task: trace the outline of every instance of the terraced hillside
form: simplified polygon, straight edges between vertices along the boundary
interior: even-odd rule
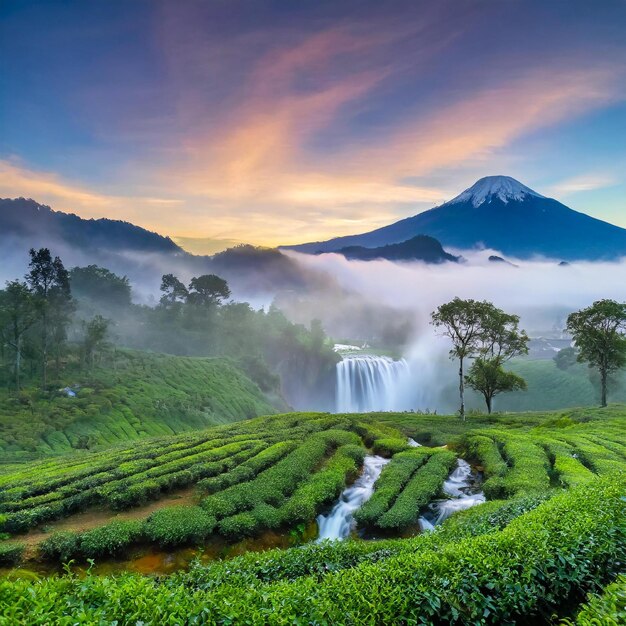
[[[68,376],[65,384],[76,396],[70,397],[62,390],[45,395],[37,390],[27,390],[16,398],[4,390],[0,390],[0,463],[32,459],[46,455],[65,453],[73,450],[107,446],[144,437],[169,435],[273,413],[277,410],[255,384],[228,359],[178,357],[118,349],[112,366],[94,368],[91,372]]]
[[[182,435],[142,441],[135,445],[6,468],[0,475],[0,512],[3,530],[15,536],[0,544],[0,557],[7,566],[24,558],[23,545],[34,534],[41,539],[35,558],[57,561],[117,558],[137,546],[158,546],[163,549],[259,537],[268,532],[284,536],[313,523],[317,514],[328,509],[345,486],[357,476],[366,453],[390,457],[376,484],[374,494],[356,514],[359,528],[390,539],[307,544],[300,548],[245,555],[224,561],[195,563],[190,570],[159,578],[135,575],[44,578],[37,581],[14,574],[0,581],[0,624],[65,623],[54,620],[81,611],[86,623],[163,623],[164,615],[173,623],[336,623],[514,623],[522,617],[546,624],[553,611],[565,616],[618,573],[626,555],[623,528],[626,456],[626,407],[611,407],[605,410],[579,410],[556,414],[524,414],[476,418],[463,422],[451,417],[408,414],[348,415],[294,414],[261,418]],[[419,533],[418,518],[440,495],[459,454],[483,472],[486,503],[453,515],[433,532]],[[110,512],[106,522],[89,528],[44,532],[85,511]],[[184,506],[171,506],[170,495],[194,487]],[[411,449],[407,434],[426,446]],[[142,516],[148,502],[164,503]]]

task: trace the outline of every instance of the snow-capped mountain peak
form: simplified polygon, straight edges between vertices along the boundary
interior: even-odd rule
[[[463,202],[471,202],[475,208],[494,197],[496,197],[506,204],[509,200],[519,201],[523,200],[528,196],[543,198],[543,196],[516,180],[508,176],[489,176],[480,179],[472,186],[450,201],[446,204],[451,204]]]

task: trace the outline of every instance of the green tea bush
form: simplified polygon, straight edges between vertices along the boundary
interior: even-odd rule
[[[292,441],[283,441],[274,444],[263,450],[248,460],[229,471],[213,477],[207,478],[198,482],[198,487],[202,490],[210,494],[215,493],[233,485],[252,479],[258,473],[274,464],[290,452],[296,447],[296,443]]]
[[[60,562],[66,562],[80,555],[80,539],[79,534],[69,531],[59,531],[54,533],[49,537],[39,544],[39,552],[45,559]]]
[[[408,449],[409,447],[406,436],[402,438],[391,438],[379,439],[374,442],[372,446],[372,450],[375,454],[383,456],[387,458],[391,457],[395,454]]]
[[[4,541],[0,541],[0,566],[13,566],[18,564],[21,560],[26,546],[22,543]]]
[[[550,479],[549,474],[550,464],[545,451],[530,438],[507,434],[498,433],[496,437],[503,442],[503,453],[511,467],[502,479],[502,487],[507,497],[513,497],[517,495],[546,492],[550,487]]]
[[[406,486],[397,497],[393,505],[375,522],[378,527],[384,529],[403,529],[417,523],[421,510],[429,504],[440,492],[444,481],[457,460],[455,454],[446,450],[439,450],[430,456],[426,464],[417,470]]]
[[[118,556],[128,547],[142,540],[144,536],[144,525],[142,521],[138,520],[117,520],[100,527],[81,533],[79,539],[79,550],[83,557],[92,558],[104,556]]]
[[[566,618],[562,623],[571,626],[575,624],[578,626],[620,626],[626,623],[626,575],[619,575],[616,581],[607,586],[602,595],[596,595],[590,596],[588,603],[584,605],[576,617],[574,622]]]
[[[482,466],[483,471],[486,478],[496,477],[500,477],[504,476],[508,469],[508,467],[501,454],[495,441],[488,436],[480,435],[467,435],[461,443],[461,449],[464,450],[466,458]]]
[[[380,518],[392,505],[396,498],[416,471],[427,459],[430,453],[428,448],[414,448],[409,450],[395,454],[390,462],[383,469],[375,485],[375,490],[371,498],[364,503],[362,507],[355,512],[355,518],[359,524],[370,526],[376,523]]]
[[[171,546],[192,543],[199,543],[211,534],[215,526],[215,519],[198,506],[176,506],[162,509],[152,513],[146,521],[144,527],[145,536],[162,546]]]
[[[595,479],[595,474],[581,463],[576,456],[575,450],[570,446],[562,442],[552,440],[548,440],[543,444],[552,464],[553,470],[562,486],[566,488],[570,487],[574,487],[589,481]]]
[[[556,496],[514,519],[502,530],[437,545],[439,532],[407,541],[407,550],[393,550],[398,541],[376,545],[369,558],[352,557],[353,543],[339,549],[337,567],[331,557],[329,570],[323,571],[323,551],[309,559],[306,550],[292,552],[282,566],[275,550],[267,555],[246,555],[247,560],[215,564],[214,578],[202,579],[201,570],[158,578],[127,574],[120,577],[62,576],[37,581],[0,579],[0,620],[12,625],[57,623],[64,616],[80,617],[83,623],[169,623],[376,624],[499,624],[538,621],[560,610],[562,601],[610,580],[622,566],[626,539],[620,529],[626,505],[622,499],[625,477],[607,476]],[[333,546],[320,546],[319,550],[333,551]],[[422,549],[416,549],[420,541],[426,542]],[[225,578],[219,582],[219,567]]]
[[[251,481],[235,485],[205,499],[202,505],[208,513],[220,519],[249,510],[262,503],[278,506],[282,505],[285,498],[292,494],[298,485],[312,474],[317,465],[321,463],[329,451],[338,446],[359,443],[358,435],[345,431],[329,430],[311,436],[303,444],[273,466],[261,472]]]

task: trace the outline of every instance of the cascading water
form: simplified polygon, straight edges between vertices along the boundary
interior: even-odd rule
[[[410,382],[410,372],[408,363],[405,359],[395,360],[385,356],[363,355],[347,355],[336,365],[336,409],[338,413],[404,410],[412,408],[406,392]]]
[[[317,519],[319,534],[318,542],[325,539],[338,540],[346,539],[350,534],[354,523],[353,514],[372,495],[375,481],[378,479],[383,467],[390,461],[379,456],[366,456],[364,460],[364,467],[363,474],[357,479],[353,485],[344,490],[336,504],[328,515],[319,515]]]
[[[458,459],[456,468],[444,483],[443,492],[450,496],[450,499],[436,501],[430,505],[430,512],[419,520],[422,530],[432,530],[436,524],[440,524],[457,511],[464,510],[486,501],[483,492],[471,493],[472,477],[472,468],[464,459]]]

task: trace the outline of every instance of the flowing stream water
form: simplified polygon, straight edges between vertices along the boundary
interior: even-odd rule
[[[318,542],[325,539],[340,540],[348,538],[354,525],[353,513],[371,496],[374,490],[374,485],[382,470],[389,460],[379,456],[368,455],[364,460],[364,469],[362,475],[356,480],[354,484],[344,490],[339,499],[328,515],[319,515],[317,519],[319,531]]]
[[[472,493],[473,473],[470,465],[464,459],[458,459],[456,468],[444,483],[443,492],[451,498],[449,499],[434,501],[429,507],[429,512],[419,519],[421,530],[432,530],[434,526],[440,524],[456,512],[470,508],[486,501],[483,492]]]
[[[385,356],[363,355],[347,355],[336,365],[336,411],[340,413],[403,410],[411,408],[406,392],[410,382],[410,371],[408,363],[405,359],[395,360]]]

